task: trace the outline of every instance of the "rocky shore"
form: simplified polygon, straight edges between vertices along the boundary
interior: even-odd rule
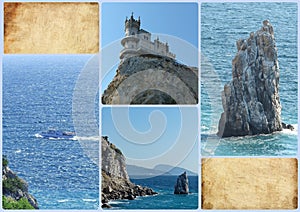
[[[2,181],[3,197],[4,199],[3,204],[3,208],[6,209],[39,209],[38,203],[36,199],[30,194],[29,195],[28,187],[28,183],[24,180],[18,177],[8,166],[8,160],[3,155],[2,164]]]
[[[102,208],[110,208],[109,201],[112,200],[123,199],[134,200],[138,196],[154,195],[158,193],[149,188],[140,186],[141,185],[136,185],[130,181],[126,168],[125,158],[121,151],[113,144],[108,141],[108,137],[105,136],[101,138],[102,158],[102,171],[101,169],[102,179],[101,183],[102,191],[101,196]]]

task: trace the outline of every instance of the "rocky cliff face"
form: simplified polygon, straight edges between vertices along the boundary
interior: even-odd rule
[[[146,55],[133,56],[125,60],[120,63],[114,78],[105,91],[102,97],[102,103],[105,104],[196,104],[198,101],[198,68],[193,68],[180,64],[173,59],[167,57],[148,54]]]
[[[33,208],[38,209],[38,203],[36,199],[28,192],[28,183],[22,179],[17,176],[8,166],[7,164],[8,164],[6,159],[3,159],[2,173],[2,177],[3,195],[10,200],[14,201],[18,201],[22,199],[23,198],[27,199],[29,203]]]
[[[109,200],[122,199],[127,199],[132,200],[139,196],[151,195],[158,194],[152,190],[152,189],[133,184],[129,179],[126,169],[125,158],[120,150],[113,145],[113,144],[109,142],[107,137],[102,137],[101,141],[102,153],[102,185],[101,183],[102,191],[102,207],[111,207],[107,204]]]
[[[232,78],[231,82],[225,85],[222,94],[222,102],[224,111],[221,116],[219,123],[219,130],[218,135],[222,137],[237,136],[260,134],[264,134],[282,130],[281,115],[281,107],[278,90],[279,90],[279,66],[277,56],[277,50],[275,42],[273,27],[268,20],[265,20],[261,29],[254,33],[250,33],[250,37],[246,40],[242,39],[237,41],[237,48],[238,52],[232,62]]]
[[[177,181],[174,188],[174,194],[187,194],[189,193],[189,189],[188,178],[186,172],[184,172],[184,173],[179,176],[178,175]]]
[[[126,168],[125,158],[120,150],[113,144],[109,142],[107,137],[102,137],[102,141],[101,145],[102,149],[102,159],[103,157],[102,164],[102,170],[110,175],[110,177],[115,178],[120,178],[126,180],[124,181],[129,181],[129,177],[127,173]]]

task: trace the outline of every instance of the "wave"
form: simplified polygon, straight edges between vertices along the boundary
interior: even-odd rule
[[[281,130],[283,131],[278,131],[268,134],[262,134],[252,135],[240,136],[225,138],[221,138],[227,140],[229,139],[232,140],[238,140],[243,139],[252,138],[260,136],[267,136],[279,134],[294,135],[298,135],[298,124],[291,124],[294,128],[294,130],[286,129]],[[222,139],[217,136],[217,132],[204,132],[206,133],[201,133],[201,138],[205,140],[209,137],[209,138],[213,138],[215,139],[217,138]]]
[[[67,199],[63,199],[62,200],[58,200],[56,201],[60,203],[69,202],[69,200]]]
[[[83,201],[88,202],[96,202],[98,200],[96,199],[82,199]]]
[[[37,138],[43,138],[43,136],[38,133],[37,132],[34,136]]]
[[[120,201],[112,200],[107,203],[111,205],[120,204],[129,204],[129,201],[127,200]]]
[[[74,136],[74,139],[79,140],[79,141],[82,140],[96,141],[100,141],[100,136],[86,136],[88,137],[82,136]]]
[[[298,124],[291,124],[294,128],[294,130],[287,129],[283,129],[281,132],[281,133],[291,135],[298,135]]]

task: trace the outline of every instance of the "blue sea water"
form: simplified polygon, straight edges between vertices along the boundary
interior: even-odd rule
[[[189,188],[191,193],[187,195],[173,195],[174,190],[174,186],[176,182],[177,176],[157,176],[157,177],[142,179],[131,179],[132,182],[139,185],[146,186],[151,188],[158,193],[158,195],[142,197],[138,197],[134,200],[120,200],[112,201],[109,203],[112,207],[112,209],[198,209],[198,176],[188,176],[189,182]]]
[[[201,3],[201,10],[201,78],[201,147],[203,155],[236,156],[276,156],[280,155],[289,156],[295,156],[297,153],[298,116],[297,97],[298,75],[297,52],[297,3],[287,2],[283,3],[249,2],[247,3]],[[262,135],[221,139],[215,136],[217,129],[220,116],[223,111],[221,100],[221,92],[225,83],[231,80],[231,72],[232,68],[231,63],[237,51],[236,46],[236,41],[241,38],[245,39],[249,37],[250,32],[254,32],[261,28],[263,20],[268,19],[273,26],[275,35],[280,71],[280,85],[279,92],[282,109],[282,121],[294,125],[296,131],[292,132],[288,130],[274,133],[270,135]]]
[[[72,116],[72,100],[74,87],[77,79],[81,71],[92,56],[87,55],[4,55],[3,61],[3,154],[7,156],[10,168],[29,183],[29,191],[37,199],[41,209],[97,209],[99,206],[99,167],[90,158],[85,155],[79,142],[74,140],[66,140],[62,139],[56,140],[43,139],[35,136],[39,132],[48,130],[48,128],[54,128],[69,131],[74,131]]]

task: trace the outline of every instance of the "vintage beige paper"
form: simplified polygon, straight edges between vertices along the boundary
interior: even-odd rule
[[[202,208],[205,209],[296,209],[298,200],[298,179],[297,175],[298,170],[297,159],[283,158],[211,158],[202,160]]]
[[[99,7],[98,3],[55,3],[48,3],[28,2],[22,3],[6,2],[4,5],[4,53],[11,54],[62,54],[66,53],[70,54],[87,53],[97,53],[99,50]]]

